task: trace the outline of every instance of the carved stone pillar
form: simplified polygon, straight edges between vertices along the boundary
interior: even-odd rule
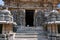
[[[20,14],[19,19],[20,17],[20,22],[21,26],[25,26],[25,10],[23,9],[21,9],[19,10]]]
[[[44,16],[42,11],[38,9],[37,11],[36,9],[36,13],[35,22],[35,26],[41,26],[43,22],[43,16]]]

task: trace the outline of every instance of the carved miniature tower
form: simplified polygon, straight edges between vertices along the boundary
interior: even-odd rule
[[[13,33],[13,24],[15,24],[15,22],[13,22],[13,15],[12,17],[10,10],[9,12],[8,8],[4,8],[6,7],[2,8],[2,10],[0,10],[0,33],[2,34]]]

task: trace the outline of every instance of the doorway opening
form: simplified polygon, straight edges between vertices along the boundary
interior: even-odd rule
[[[34,18],[34,14],[35,10],[26,10],[25,19],[26,26],[29,25],[29,27],[35,26],[33,24]]]
[[[58,26],[58,33],[60,33],[60,24],[56,25]]]
[[[2,30],[3,24],[0,24],[0,34],[2,34]]]

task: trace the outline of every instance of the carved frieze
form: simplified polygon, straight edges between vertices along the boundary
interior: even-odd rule
[[[29,2],[33,1],[31,2],[37,2],[41,0],[19,0],[24,2],[28,1]]]
[[[14,4],[10,3],[9,7],[18,8],[38,8],[42,5],[39,3],[24,3],[20,2],[22,3],[12,3]]]
[[[23,8],[35,8],[40,7],[40,4],[38,3],[22,3],[18,4],[21,6],[18,7]]]

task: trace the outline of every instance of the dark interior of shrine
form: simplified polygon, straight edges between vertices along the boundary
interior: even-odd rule
[[[58,26],[58,33],[60,33],[60,24],[56,25]]]
[[[2,34],[2,30],[3,24],[0,24],[0,34]]]
[[[33,26],[34,16],[34,10],[26,10],[25,18],[26,26],[29,25],[29,27],[32,27]]]

